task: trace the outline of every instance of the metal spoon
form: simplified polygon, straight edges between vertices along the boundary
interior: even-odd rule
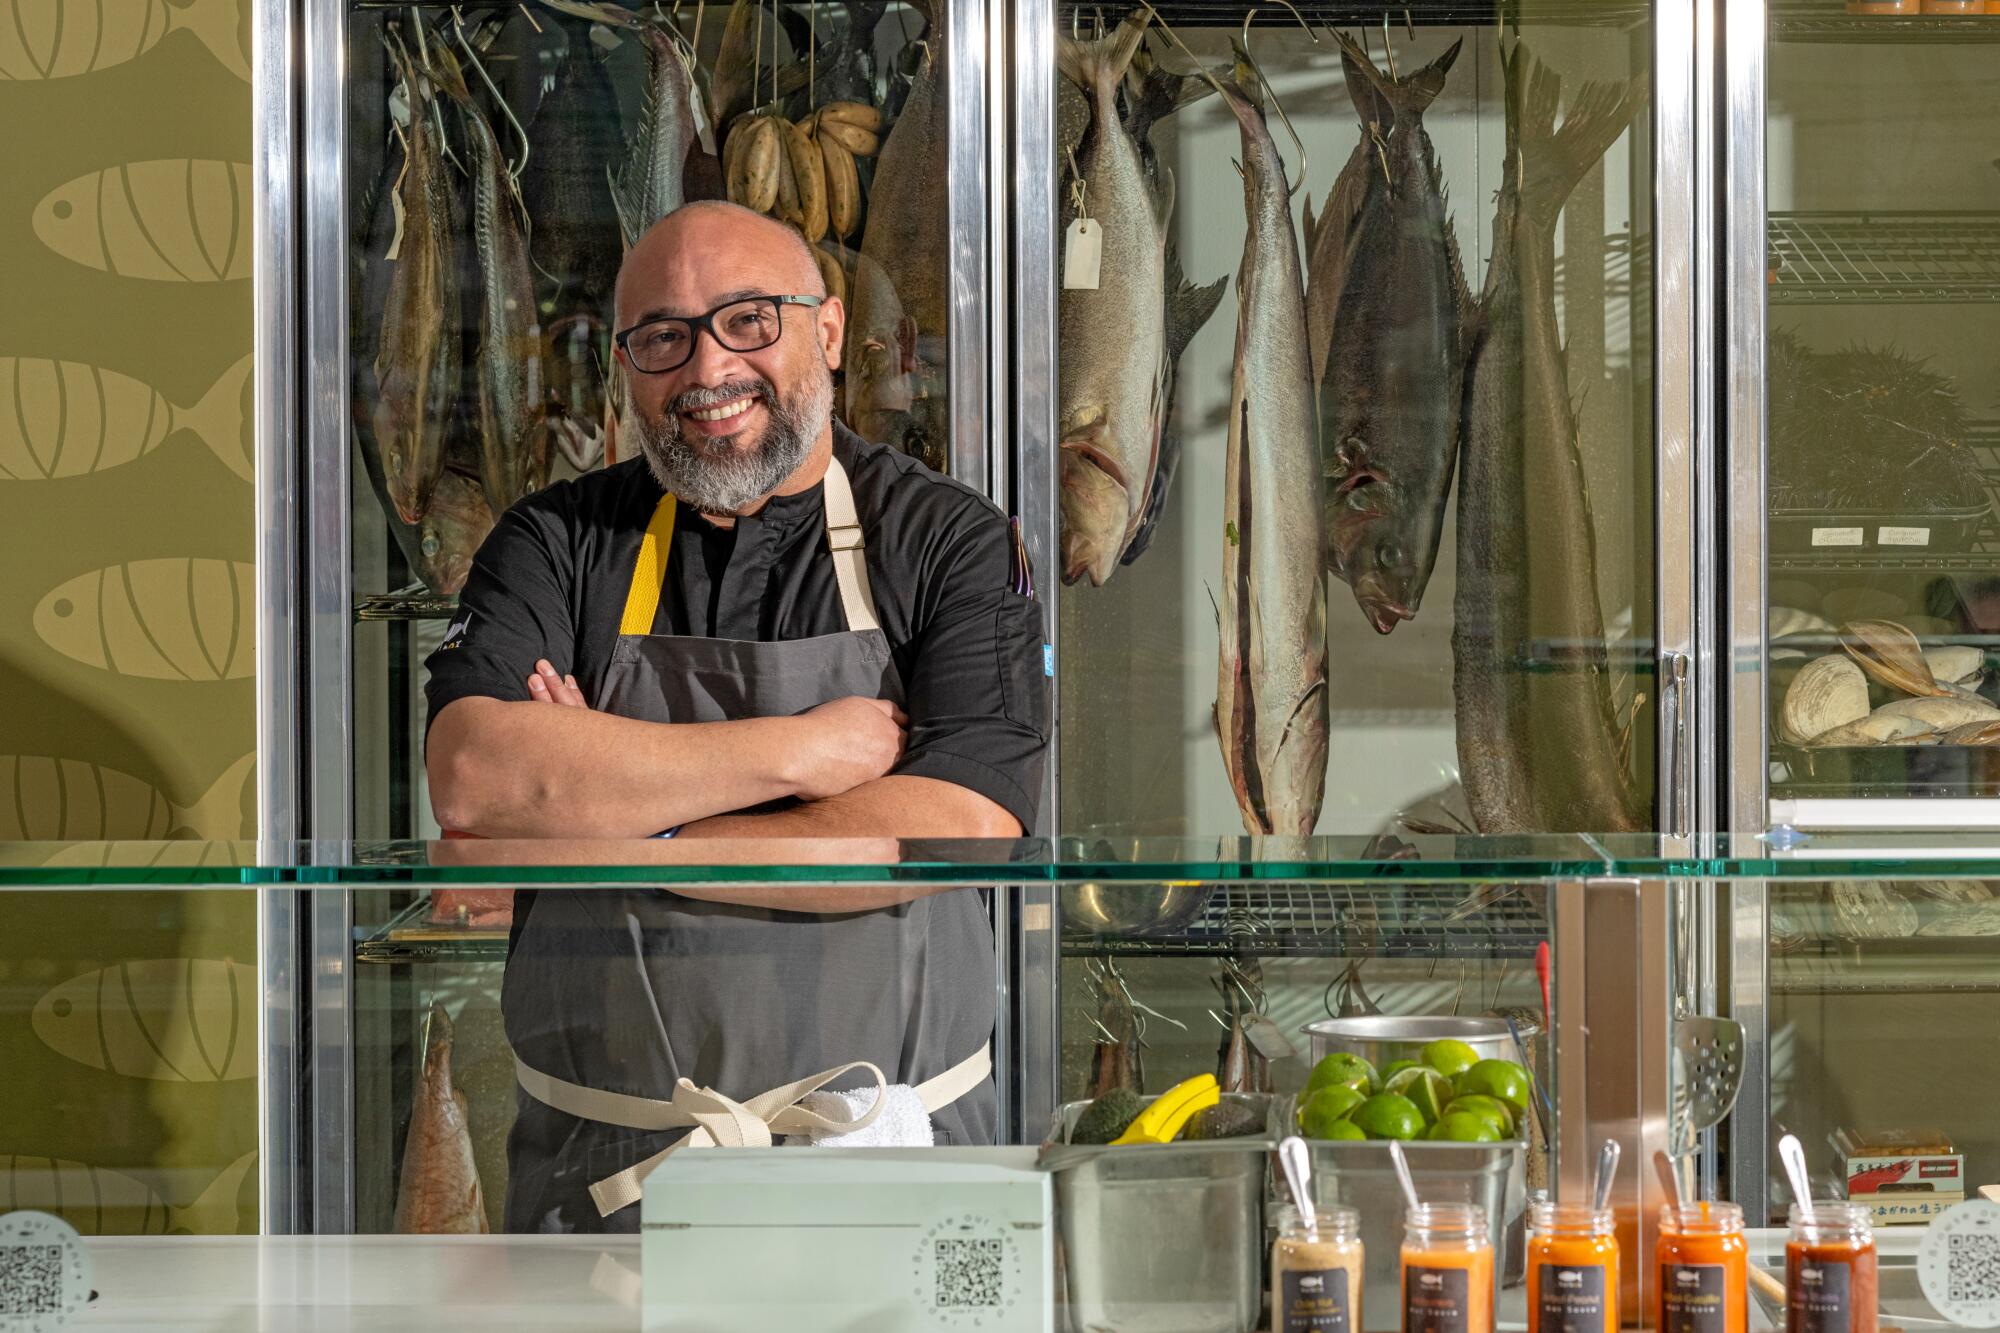
[[[1607,1139],[1601,1150],[1593,1197],[1594,1211],[1601,1213],[1607,1208],[1611,1191],[1621,1154],[1621,1148],[1617,1140]]]
[[[1781,1137],[1778,1145],[1779,1154],[1795,1197],[1795,1205],[1803,1211],[1811,1207],[1810,1181],[1801,1143],[1795,1135],[1788,1133]]]
[[[1405,1197],[1408,1209],[1413,1212],[1420,1210],[1423,1206],[1420,1200],[1400,1141],[1391,1140],[1389,1144],[1392,1162]]]
[[[1310,1242],[1317,1241],[1316,1217],[1317,1211],[1315,1199],[1311,1189],[1311,1168],[1308,1148],[1303,1139],[1295,1135],[1288,1137],[1280,1143],[1278,1150],[1280,1161],[1306,1232],[1306,1239]]]
[[[1677,1171],[1671,1158],[1663,1151],[1655,1151],[1654,1156],[1654,1164],[1669,1206],[1678,1214],[1682,1206]]]

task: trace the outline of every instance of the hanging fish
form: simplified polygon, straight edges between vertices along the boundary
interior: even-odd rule
[[[481,1187],[474,1159],[465,1095],[453,1086],[451,1069],[452,1025],[442,1005],[434,1003],[426,1022],[423,1065],[404,1149],[393,1226],[396,1234],[486,1234],[489,1230]]]
[[[1131,565],[1148,550],[1163,515],[1182,456],[1183,442],[1174,418],[1179,362],[1188,345],[1217,309],[1228,282],[1226,276],[1199,288],[1186,282],[1175,248],[1169,243],[1166,256],[1166,376],[1164,392],[1164,415],[1159,452],[1151,491],[1137,527],[1119,560],[1122,565]]]
[[[254,675],[255,568],[247,562],[194,558],[160,558],[134,561],[88,572],[63,582],[40,599],[31,617],[37,635],[48,647],[86,665],[133,677],[176,680],[246,679]]]
[[[234,1161],[186,1208],[171,1207],[150,1185],[122,1172],[69,1160],[17,1154],[0,1154],[0,1216],[15,1210],[34,1210],[57,1216],[86,1236],[161,1235],[165,1234],[234,1235],[244,1230],[237,1199],[257,1155],[254,1151]]]
[[[814,23],[799,9],[782,6],[775,12],[794,52],[813,51],[811,66],[814,83],[807,102],[814,107],[830,102],[874,103],[876,85],[875,30],[888,8],[887,0],[845,0],[846,21],[832,25],[822,15]]]
[[[175,404],[153,387],[132,377],[83,363],[32,358],[0,357],[0,481],[60,479],[104,472],[143,457],[181,429],[191,430],[225,466],[246,482],[252,479],[252,440],[245,408],[252,362],[247,356],[226,371],[192,407]]]
[[[247,82],[252,78],[248,61],[238,39],[240,8],[238,0],[196,0],[180,5],[167,0],[6,0],[7,15],[0,17],[0,81],[39,81],[72,77],[118,66],[142,56],[175,31],[189,32],[209,50],[228,72]]]
[[[82,974],[51,988],[34,1005],[29,1019],[36,1036],[52,1050],[80,1064],[129,1077],[171,1082],[209,1083],[254,1078],[258,1070],[257,1016],[260,991],[255,967],[226,960],[173,958],[134,961]]]
[[[1316,420],[1305,336],[1303,290],[1285,170],[1259,104],[1246,88],[1259,77],[1239,41],[1236,79],[1222,90],[1240,129],[1245,208],[1248,222],[1238,277],[1239,313],[1228,414],[1216,725],[1225,765],[1247,831],[1253,834],[1310,835],[1323,800],[1328,747],[1328,674]]]
[[[76,263],[123,277],[160,281],[201,283],[250,279],[253,269],[253,174],[248,164],[208,160],[170,159],[133,162],[92,172],[57,187],[35,204],[31,220],[35,235],[51,251]]]
[[[243,796],[255,766],[254,751],[233,762],[207,791],[187,807],[176,805],[162,792],[138,777],[82,760],[48,756],[0,755],[0,841],[107,841],[164,839],[186,831],[207,838],[232,837],[244,832]]]

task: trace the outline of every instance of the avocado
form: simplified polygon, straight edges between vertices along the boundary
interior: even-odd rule
[[[1265,1117],[1257,1111],[1245,1106],[1226,1101],[1197,1113],[1187,1122],[1178,1138],[1183,1141],[1199,1141],[1232,1138],[1259,1133],[1265,1128]]]
[[[1114,1088],[1091,1103],[1078,1117],[1069,1139],[1072,1144],[1107,1144],[1122,1135],[1145,1107],[1138,1094],[1125,1088]]]

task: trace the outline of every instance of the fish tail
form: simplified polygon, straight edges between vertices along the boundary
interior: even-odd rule
[[[1126,74],[1139,50],[1147,26],[1149,11],[1143,11],[1127,17],[1114,32],[1103,38],[1079,42],[1059,35],[1057,56],[1060,73],[1086,93],[1109,100]]]
[[[1644,74],[1624,83],[1590,81],[1579,86],[1559,129],[1555,124],[1562,97],[1562,78],[1518,44],[1505,60],[1508,85],[1508,152],[1516,165],[1523,212],[1551,225],[1574,189],[1629,125],[1646,93]]]
[[[242,397],[252,369],[252,357],[246,356],[224,372],[192,409],[175,409],[175,424],[192,429],[215,456],[244,481],[253,480],[253,461],[243,439],[245,419]]]
[[[171,1210],[172,1224],[170,1229],[197,1235],[235,1235],[242,1230],[238,1196],[245,1177],[259,1155],[253,1150],[228,1165],[188,1208]]]
[[[1192,285],[1185,277],[1175,247],[1168,245],[1166,253],[1166,317],[1167,355],[1169,367],[1178,361],[1195,335],[1215,313],[1228,283],[1227,275],[1203,286]]]
[[[238,39],[239,7],[235,0],[197,0],[183,8],[169,5],[169,30],[190,30],[228,72],[248,83],[253,76]]]
[[[243,823],[241,808],[243,792],[255,768],[256,754],[252,752],[244,755],[228,767],[207,792],[186,808],[175,807],[173,811],[174,827],[191,829],[204,838],[225,839],[239,836]]]
[[[1358,74],[1368,87],[1366,98],[1358,89],[1350,92],[1363,122],[1384,124],[1381,109],[1386,106],[1394,118],[1413,120],[1421,117],[1445,86],[1448,74],[1462,47],[1462,38],[1429,64],[1399,79],[1382,72],[1363,48],[1345,33],[1337,33],[1352,90],[1354,76]]]

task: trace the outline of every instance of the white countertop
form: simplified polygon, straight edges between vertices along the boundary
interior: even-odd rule
[[[257,1331],[428,1330],[447,1328],[634,1331],[640,1328],[638,1237],[498,1236],[452,1237],[368,1236],[364,1237],[152,1237],[86,1239],[98,1299],[67,1327],[92,1330],[141,1329]]]

